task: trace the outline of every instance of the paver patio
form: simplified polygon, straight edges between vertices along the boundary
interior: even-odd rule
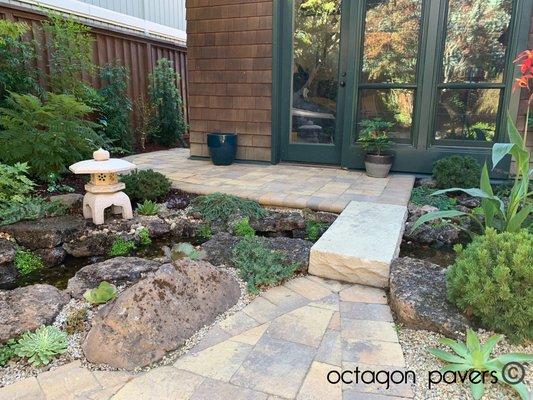
[[[338,168],[288,164],[279,164],[235,163],[229,166],[215,166],[208,160],[189,159],[189,149],[174,149],[163,151],[134,155],[126,158],[142,169],[150,168],[163,173],[171,179],[174,188],[197,194],[206,194],[214,192],[228,193],[258,201],[264,205],[297,208],[306,208],[340,213],[351,200],[401,205],[407,205],[414,182],[414,176],[403,174],[393,174],[384,179],[371,178],[361,171],[346,170]]]
[[[212,328],[204,338],[189,353],[177,360],[173,366],[160,367],[136,376],[121,372],[91,372],[76,362],[25,380],[0,390],[0,400],[29,399],[62,400],[66,399],[91,400],[103,399],[124,400],[168,399],[177,400],[254,400],[295,399],[302,400],[381,399],[384,394],[388,400],[413,398],[412,388],[405,385],[396,385],[385,392],[381,385],[349,384],[330,384],[327,380],[328,371],[354,370],[356,366],[373,371],[405,368],[405,363],[384,290],[327,280],[312,276],[294,279],[261,295],[242,310]]]

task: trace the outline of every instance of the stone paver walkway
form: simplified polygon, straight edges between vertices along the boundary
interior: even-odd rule
[[[265,205],[295,208],[309,208],[322,211],[341,212],[351,200],[401,205],[407,205],[414,182],[414,176],[408,175],[394,174],[384,179],[369,178],[364,172],[323,167],[288,164],[271,165],[267,164],[236,163],[230,166],[215,166],[208,160],[190,160],[188,149],[173,149],[171,150],[135,155],[126,158],[144,169],[151,168],[167,175],[172,181],[174,187],[191,193],[204,194],[215,192],[228,193],[255,200]]]
[[[327,381],[327,372],[356,369],[377,371],[404,369],[405,363],[384,290],[308,276],[292,280],[261,295],[241,311],[231,316],[212,328],[199,344],[172,366],[161,367],[136,377],[120,372],[91,372],[73,363],[45,373],[0,390],[0,399],[40,399],[53,400],[60,399],[167,400],[273,400],[277,399],[320,400],[401,399],[412,398],[413,392],[410,386],[395,385],[386,391],[382,385],[348,384],[332,384]]]

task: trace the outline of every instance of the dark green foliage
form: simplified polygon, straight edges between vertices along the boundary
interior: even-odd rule
[[[436,182],[439,188],[444,189],[459,187],[466,188],[477,187],[479,184],[481,173],[481,165],[472,157],[468,156],[462,157],[463,156],[453,155],[455,156],[446,157],[439,160],[433,165],[433,178]]]
[[[316,242],[322,235],[329,226],[329,224],[322,222],[311,220],[307,220],[306,223],[306,238],[311,241]]]
[[[361,127],[357,141],[365,151],[374,154],[380,155],[382,154],[393,145],[393,141],[389,138],[389,131],[394,127],[394,123],[384,121],[378,117],[374,119],[369,119],[361,121],[360,125]]]
[[[0,346],[0,367],[2,367],[6,365],[15,355],[16,344],[16,340],[12,339],[10,339],[10,340]]]
[[[461,309],[469,312],[481,322],[487,328],[504,333],[512,339],[516,340],[533,339],[533,234],[524,230],[514,233],[506,232],[498,234],[495,230],[488,228],[484,236],[477,236],[464,250],[460,245],[456,247],[458,254],[456,261],[447,272],[448,293],[449,299]]]
[[[131,152],[133,149],[133,138],[131,132],[131,118],[132,104],[127,95],[127,84],[129,77],[127,68],[117,63],[105,65],[100,72],[100,77],[103,83],[103,87],[99,91],[99,95],[103,98],[103,103],[100,111],[102,115],[102,121],[104,135],[119,152]]]
[[[44,266],[42,259],[38,256],[30,251],[25,249],[19,248],[16,253],[14,263],[15,266],[21,275],[28,275],[45,267]]]
[[[168,59],[163,58],[158,61],[153,73],[149,76],[150,83],[149,88],[150,98],[152,103],[156,110],[155,122],[157,130],[154,136],[157,143],[167,146],[174,146],[180,141],[187,128],[183,115],[181,94],[178,89],[179,77],[176,73],[172,64]]]
[[[233,248],[233,262],[238,271],[240,277],[247,282],[248,290],[252,293],[258,293],[260,287],[264,286],[277,284],[291,277],[297,269],[297,264],[287,264],[284,260],[284,255],[280,252],[267,249],[263,244],[260,238],[256,237],[245,237]]]
[[[124,256],[129,255],[132,251],[136,249],[136,243],[132,240],[127,240],[121,237],[117,237],[114,241],[108,253],[109,256],[112,257]]]
[[[198,229],[197,232],[197,236],[200,238],[208,240],[209,239],[213,236],[213,234],[211,226],[208,224],[201,224]]]
[[[12,93],[6,101],[6,106],[0,109],[0,130],[4,130],[0,136],[0,160],[5,163],[12,164],[19,162],[27,162],[30,167],[31,174],[46,182],[50,174],[65,172],[68,166],[83,159],[90,158],[93,151],[104,144],[104,140],[93,130],[97,125],[85,119],[92,109],[69,95],[48,94],[47,100],[43,102],[38,98],[32,95],[21,95]]]
[[[440,210],[450,210],[454,209],[456,204],[456,200],[447,196],[446,194],[434,195],[437,190],[429,188],[425,186],[420,186],[413,189],[411,196],[410,202],[414,204],[422,206],[429,205],[437,208]]]
[[[150,245],[152,242],[149,231],[147,228],[142,228],[138,233],[139,243],[144,246]]]
[[[191,205],[192,211],[200,214],[206,220],[211,222],[218,221],[227,222],[236,217],[260,218],[266,216],[267,212],[257,202],[226,194],[218,193],[213,193],[203,196],[199,196],[192,200]]]
[[[28,167],[27,163],[17,163],[12,166],[0,163],[0,207],[7,202],[18,201],[28,194],[33,188],[34,184],[26,175],[28,171]]]
[[[136,170],[127,175],[122,176],[120,180],[126,184],[124,192],[129,196],[131,200],[137,202],[146,200],[150,200],[154,201],[168,194],[171,188],[171,182],[164,174],[151,170]]]
[[[2,204],[0,202],[0,225],[9,225],[24,220],[34,220],[42,218],[63,215],[65,214],[68,208],[66,205],[58,201],[49,201],[39,197],[23,197],[16,201],[12,201]]]
[[[55,13],[50,13],[47,20],[43,21],[43,29],[48,36],[47,47],[49,55],[49,81],[51,92],[69,94],[74,96],[93,107],[98,106],[101,101],[96,90],[84,82],[80,77],[85,74],[93,77],[97,69],[92,60],[93,44],[94,40],[89,27]]]
[[[159,206],[154,201],[148,200],[144,200],[144,202],[140,203],[137,208],[137,213],[141,215],[145,215],[149,216],[157,214],[159,210]]]
[[[233,231],[236,236],[247,237],[251,237],[255,236],[256,233],[254,229],[250,226],[249,219],[248,217],[245,217],[241,219],[234,225]]]
[[[14,22],[3,19],[0,22],[0,105],[3,105],[4,100],[8,97],[9,92],[13,92],[23,94],[36,94],[40,92],[40,88],[37,82],[37,70],[31,64],[35,57],[35,47],[33,42],[24,41],[22,37],[29,30],[29,26],[23,22]]]

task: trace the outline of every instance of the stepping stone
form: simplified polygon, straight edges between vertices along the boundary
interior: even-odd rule
[[[396,205],[351,201],[337,219],[319,240],[312,247],[310,257],[309,274],[321,277],[382,288],[388,287],[390,266],[392,261],[398,256],[405,223],[407,216],[407,207]]]

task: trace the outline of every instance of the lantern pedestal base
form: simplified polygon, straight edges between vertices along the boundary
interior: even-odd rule
[[[104,213],[105,209],[112,206],[114,214],[122,214],[122,219],[129,219],[133,218],[132,206],[129,198],[124,192],[116,192],[114,193],[86,193],[83,202],[83,212],[84,218],[88,219],[92,218],[94,224],[99,225],[104,224]]]

